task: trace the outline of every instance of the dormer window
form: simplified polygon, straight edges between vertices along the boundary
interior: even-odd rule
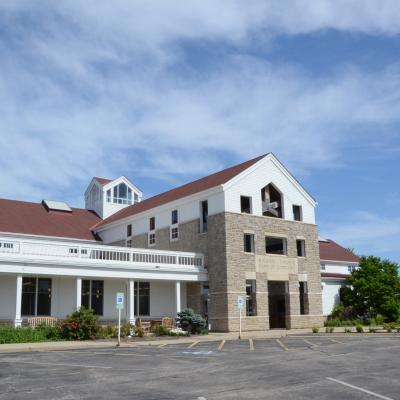
[[[120,184],[116,186],[112,189],[107,190],[107,202],[111,202],[115,204],[120,204],[129,205],[133,204],[133,198],[132,189],[128,187],[125,183],[120,183]]]

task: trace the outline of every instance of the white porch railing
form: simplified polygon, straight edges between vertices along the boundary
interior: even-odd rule
[[[0,256],[5,253],[12,255],[49,257],[50,258],[64,258],[86,260],[95,260],[101,263],[107,264],[112,263],[130,264],[167,265],[184,267],[187,266],[204,268],[204,258],[202,254],[193,253],[143,249],[98,245],[77,244],[73,242],[57,242],[47,241],[39,239],[35,240],[28,240],[9,238],[0,238]]]

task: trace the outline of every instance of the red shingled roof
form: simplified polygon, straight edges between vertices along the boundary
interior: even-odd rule
[[[108,183],[112,182],[112,180],[104,178],[96,177],[93,178],[95,179],[103,186],[107,185]]]
[[[26,234],[44,236],[49,236],[88,240],[97,240],[90,228],[102,219],[94,213],[84,209],[72,208],[72,212],[51,211],[47,211],[42,204],[14,200],[0,199],[0,232]]]
[[[125,208],[112,215],[99,223],[93,228],[95,229],[124,218],[143,212],[162,205],[194,194],[223,184],[227,182],[266,156],[266,153],[264,155],[223,170],[166,192],[160,194]]]
[[[359,262],[359,257],[355,255],[335,242],[330,239],[325,240],[327,241],[319,241],[320,257],[321,261],[328,260],[334,261],[353,262]]]

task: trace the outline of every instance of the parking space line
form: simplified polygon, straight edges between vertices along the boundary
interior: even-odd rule
[[[303,339],[304,342],[312,347],[319,347],[319,345],[311,342],[309,340],[305,339]]]
[[[344,345],[345,343],[335,339],[329,338],[328,339],[332,342],[337,344],[341,344]]]
[[[166,344],[168,343],[163,343],[165,344],[158,345],[157,348],[162,348],[168,345]]]
[[[385,400],[394,400],[394,399],[387,397],[360,387],[350,384],[347,383],[333,378],[327,377],[326,379],[339,384],[346,386],[351,388],[368,394],[377,398],[379,398]]]
[[[220,352],[223,348],[226,342],[226,340],[222,340],[219,346],[218,345],[218,349]]]
[[[200,342],[196,341],[192,343],[188,346],[188,348],[192,348],[198,344]]]
[[[286,351],[290,350],[289,349],[286,345],[284,345],[280,339],[276,339],[276,341],[281,348]]]
[[[249,349],[250,351],[254,351],[254,343],[252,338],[249,338]]]

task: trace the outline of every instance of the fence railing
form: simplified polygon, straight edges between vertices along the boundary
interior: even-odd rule
[[[58,242],[54,242],[38,240],[0,239],[0,240],[0,255],[3,253],[31,256],[70,258],[96,260],[100,262],[111,263],[109,262],[143,264],[157,264],[183,266],[204,267],[204,258],[202,254],[193,253],[143,249],[118,247],[103,245],[92,245]]]

